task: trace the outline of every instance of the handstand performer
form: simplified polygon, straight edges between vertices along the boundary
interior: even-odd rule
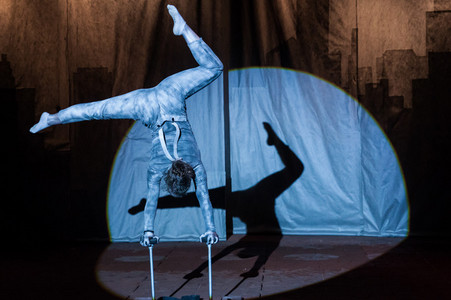
[[[147,183],[148,187],[147,201],[144,212],[144,231],[140,240],[141,245],[148,246],[151,238],[158,238],[154,233],[154,222],[160,190],[160,181],[164,177],[169,193],[177,198],[183,196],[189,188],[193,179],[197,196],[203,215],[206,227],[206,231],[199,239],[206,238],[209,244],[217,243],[218,239],[213,218],[213,210],[208,193],[206,172],[200,158],[200,153],[186,114],[185,99],[192,95],[215,80],[222,72],[223,66],[221,62],[208,46],[197,35],[187,24],[174,6],[168,4],[168,10],[174,22],[173,34],[183,36],[195,59],[200,66],[180,72],[165,79],[154,88],[137,90],[101,101],[73,105],[54,114],[44,112],[41,116],[40,121],[29,130],[34,133],[53,125],[63,124],[88,120],[121,119],[128,119],[139,120],[149,129],[152,136],[151,157],[149,166]],[[168,150],[172,148],[172,156]]]

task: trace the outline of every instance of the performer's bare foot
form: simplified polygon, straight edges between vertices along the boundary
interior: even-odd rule
[[[182,16],[179,13],[175,6],[171,5],[167,5],[167,6],[169,13],[173,19],[174,23],[173,31],[174,35],[182,35],[185,27],[186,23]]]
[[[58,114],[50,114],[46,112],[44,112],[41,116],[39,122],[33,126],[30,130],[30,132],[35,133],[44,129],[51,126],[56,125],[62,124],[61,120],[59,119]]]
[[[263,122],[264,127],[268,134],[267,144],[270,145],[275,145],[276,141],[277,141],[277,137],[274,131],[269,123],[265,122]]]
[[[48,121],[49,113],[45,112],[41,115],[39,122],[33,126],[30,130],[31,133],[35,133],[44,129],[50,126],[48,123]]]

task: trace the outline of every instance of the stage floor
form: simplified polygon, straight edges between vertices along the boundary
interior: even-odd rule
[[[234,235],[224,242],[212,246],[213,266],[213,299],[220,299],[224,296],[233,296],[251,299],[437,299],[451,298],[451,276],[450,241],[441,239],[409,238],[405,240],[401,238],[328,236],[248,236]],[[150,299],[149,251],[137,243],[105,243],[92,242],[60,245],[42,245],[35,247],[21,247],[12,251],[6,251],[2,257],[2,288],[0,294],[10,299]],[[208,273],[206,268],[207,248],[204,244],[193,242],[162,242],[153,248],[156,297],[169,296],[180,298],[185,295],[200,295],[202,299],[208,299]]]

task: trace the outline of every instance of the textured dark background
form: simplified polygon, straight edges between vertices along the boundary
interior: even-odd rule
[[[387,135],[397,152],[404,172],[411,205],[411,235],[449,235],[451,227],[450,181],[451,47],[451,0],[408,1],[404,0],[366,1],[362,0],[202,1],[143,1],[78,1],[62,0],[26,1],[0,0],[0,90],[4,128],[2,153],[4,174],[2,203],[2,232],[4,237],[23,242],[23,233],[33,240],[108,239],[105,209],[109,173],[116,150],[130,125],[131,121],[89,122],[51,128],[40,134],[32,135],[27,131],[43,111],[55,112],[72,104],[102,99],[140,88],[153,86],[170,74],[195,65],[182,39],[172,36],[172,21],[166,11],[166,3],[175,4],[190,25],[213,49],[225,64],[226,70],[247,67],[274,66],[304,71],[329,81],[358,99],[373,115]]]

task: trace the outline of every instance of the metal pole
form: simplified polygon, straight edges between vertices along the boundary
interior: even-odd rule
[[[212,300],[212,271],[211,254],[211,244],[207,244],[208,250],[208,264],[209,282],[209,299]]]
[[[150,271],[151,283],[151,294],[152,300],[155,300],[155,296],[154,279],[153,262],[153,243],[149,248]]]

